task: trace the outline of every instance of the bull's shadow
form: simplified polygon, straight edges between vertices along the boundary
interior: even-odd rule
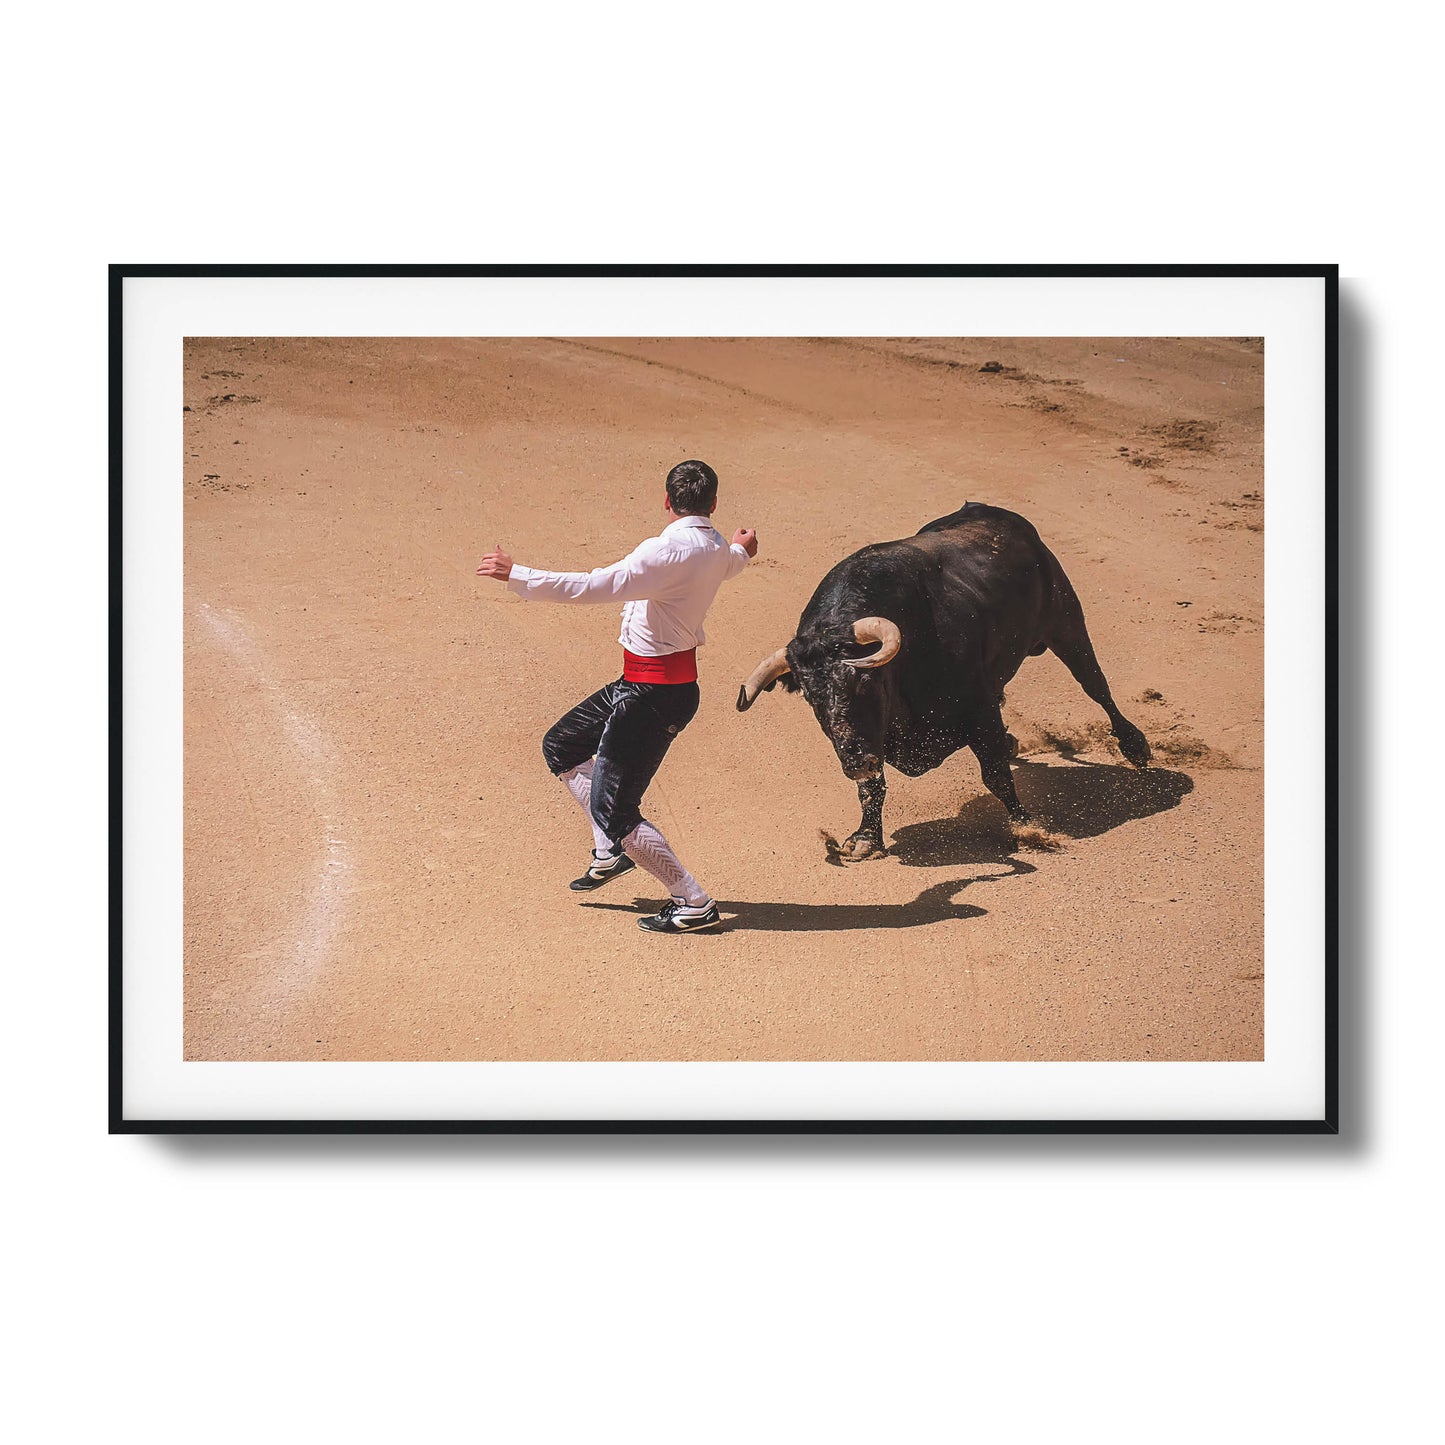
[[[1175,807],[1194,787],[1192,779],[1182,772],[1151,767],[1144,770],[1076,759],[1063,766],[1015,760],[1012,773],[1020,800],[1033,819],[1050,831],[1068,838],[1094,838],[1127,822],[1148,817]],[[902,865],[931,867],[1003,862],[1018,850],[1001,804],[988,793],[968,800],[954,817],[903,826],[893,833],[889,851]]]

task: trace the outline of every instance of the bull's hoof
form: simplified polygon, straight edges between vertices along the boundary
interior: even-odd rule
[[[1019,755],[1020,750],[1017,738],[1011,733],[1006,733],[1005,736],[1007,748],[1007,756],[1011,759],[1016,759]]]
[[[844,841],[841,851],[841,857],[853,861],[860,861],[883,857],[887,852],[881,836],[857,832]]]
[[[1118,732],[1117,737],[1121,753],[1127,761],[1137,768],[1146,768],[1152,759],[1152,749],[1141,731],[1131,726]]]

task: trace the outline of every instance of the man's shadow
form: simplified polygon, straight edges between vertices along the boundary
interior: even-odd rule
[[[724,917],[723,924],[704,931],[700,936],[713,936],[733,931],[776,932],[836,931],[917,927],[949,920],[983,917],[987,909],[953,902],[953,895],[971,884],[1035,871],[1032,865],[1016,859],[1005,859],[1006,871],[988,878],[970,877],[939,883],[924,890],[915,900],[901,904],[805,904],[717,899],[718,906]],[[653,911],[658,903],[638,898],[632,905],[595,903],[582,904],[586,907],[632,912]]]
[[[954,901],[954,896],[970,885],[1000,881],[1037,872],[1034,865],[1017,856],[1022,846],[1014,837],[1001,804],[989,794],[969,799],[954,817],[901,827],[894,833],[889,853],[906,866],[936,867],[981,864],[995,870],[934,884],[903,904],[808,904],[718,899],[725,923],[704,933],[719,934],[734,931],[797,932],[908,928],[984,916],[987,909]],[[1065,767],[1015,761],[1014,776],[1020,799],[1034,818],[1052,832],[1075,838],[1095,837],[1122,824],[1174,808],[1195,786],[1186,774],[1165,769],[1136,770],[1131,767],[1074,761]],[[649,911],[658,905],[638,897],[630,904],[591,902],[581,906],[614,911]]]

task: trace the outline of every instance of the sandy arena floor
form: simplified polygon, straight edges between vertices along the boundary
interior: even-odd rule
[[[1233,340],[192,340],[186,351],[186,1057],[273,1060],[1242,1060],[1262,1058],[1263,356],[1257,341]],[[1115,699],[1152,740],[1157,766],[1141,774],[1121,763],[1100,714],[1051,654],[1025,663],[1004,714],[1024,749],[1015,777],[1023,803],[1065,842],[1058,852],[1018,849],[966,751],[920,781],[889,774],[886,859],[844,866],[828,861],[819,830],[843,836],[858,824],[857,798],[804,701],[775,691],[739,716],[736,687],[761,657],[784,643],[823,572],[861,544],[909,534],[970,498],[1013,508],[1034,522],[1075,583]],[[718,527],[756,526],[761,556],[717,597],[699,658],[704,702],[649,792],[647,811],[724,908],[725,929],[680,940],[642,935],[634,918],[664,894],[641,872],[580,902],[565,886],[587,861],[589,829],[540,759],[540,735],[568,705],[619,673],[616,610],[525,604],[473,571],[495,541],[530,565],[582,569],[614,560],[659,527],[665,470],[686,456],[707,459],[721,476]]]

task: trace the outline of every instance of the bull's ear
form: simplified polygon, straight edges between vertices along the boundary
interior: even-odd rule
[[[776,685],[781,686],[785,692],[794,694],[800,691],[800,685],[795,674],[791,671],[784,674],[773,683],[769,683],[769,689]]]

